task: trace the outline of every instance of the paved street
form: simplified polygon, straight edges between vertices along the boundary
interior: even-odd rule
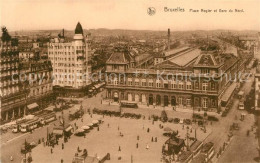
[[[256,149],[257,147],[257,140],[255,137],[256,128],[252,132],[251,130],[251,126],[253,126],[255,122],[255,118],[253,114],[249,114],[245,111],[244,110],[242,111],[237,109],[239,103],[238,99],[234,99],[234,103],[232,108],[228,114],[228,116],[222,119],[217,125],[214,129],[214,133],[210,136],[208,140],[211,141],[215,142],[215,148],[217,153],[219,149],[223,144],[225,140],[226,143],[227,139],[227,135],[229,130],[229,126],[234,122],[238,123],[240,127],[240,131],[233,131],[234,136],[233,137],[230,144],[225,151],[221,156],[218,162],[222,163],[223,162],[254,162],[254,160],[258,155],[258,153]],[[242,88],[243,92],[244,90],[246,95],[250,92],[253,79],[251,76],[250,81],[250,82],[246,82]],[[239,119],[242,112],[246,114],[245,119],[244,121],[240,121]],[[247,130],[250,130],[250,134],[248,137],[247,134]],[[237,120],[235,120],[235,116],[237,116]]]
[[[100,127],[98,132],[96,127],[89,133],[86,134],[86,138],[82,137],[72,136],[68,143],[65,143],[65,149],[62,151],[61,146],[62,139],[59,144],[59,145],[54,148],[54,152],[52,155],[50,152],[50,147],[45,147],[41,145],[33,150],[32,155],[35,162],[43,163],[52,161],[54,162],[58,162],[62,159],[66,162],[71,162],[74,155],[76,151],[78,146],[82,149],[87,148],[89,156],[93,156],[98,155],[101,159],[106,153],[110,153],[112,159],[107,162],[130,162],[132,154],[134,162],[142,163],[143,162],[148,162],[155,163],[160,162],[161,156],[161,152],[163,143],[167,140],[167,137],[163,136],[163,129],[159,129],[159,124],[162,124],[162,122],[156,122],[152,125],[152,120],[135,119],[112,117],[105,116],[104,122]],[[186,133],[186,126],[183,130],[181,124],[165,123],[163,125],[179,131],[180,137],[184,138]],[[77,125],[81,126],[90,122],[94,119],[101,117],[98,115],[93,115],[92,119],[89,115],[84,115],[84,119],[83,124],[80,120],[76,121]],[[212,132],[208,129],[207,134],[200,130],[197,130],[197,135],[200,140],[204,139]],[[151,142],[152,138],[158,137],[158,142]],[[41,158],[40,153],[47,157]],[[195,133],[194,129],[191,135],[192,137]],[[139,140],[137,140],[137,135],[141,136]],[[123,137],[120,137],[120,131],[123,135]],[[122,157],[122,159],[118,161],[118,157]],[[136,143],[138,143],[138,148],[136,148]],[[149,149],[145,149],[148,144]],[[120,145],[121,151],[118,151]],[[146,132],[149,127],[150,131]]]

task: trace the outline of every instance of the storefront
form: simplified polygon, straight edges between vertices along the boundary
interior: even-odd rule
[[[114,92],[114,101],[117,102],[118,102],[119,98],[118,93],[116,92]]]

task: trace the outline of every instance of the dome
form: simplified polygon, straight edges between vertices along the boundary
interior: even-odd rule
[[[83,34],[83,30],[81,25],[79,21],[75,29],[75,34]]]

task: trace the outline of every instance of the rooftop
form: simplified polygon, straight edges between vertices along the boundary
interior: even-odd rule
[[[75,29],[75,34],[83,34],[83,30],[81,25],[79,21]]]
[[[165,51],[165,56],[169,56],[183,51],[190,49],[191,48],[186,46],[184,47],[176,48]]]
[[[117,64],[125,64],[130,63],[128,62],[132,59],[131,58],[126,52],[116,52],[112,53],[110,57],[107,61],[108,64],[114,64],[112,63]]]
[[[174,57],[168,60],[171,61],[173,63],[174,63],[180,66],[184,66],[186,65],[195,59],[199,56],[201,51],[199,49],[195,49],[190,51],[189,52],[183,53]]]
[[[193,151],[197,150],[198,147],[203,144],[201,141],[197,140],[193,142],[190,148],[191,151]]]

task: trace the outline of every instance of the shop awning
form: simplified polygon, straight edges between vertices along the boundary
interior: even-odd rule
[[[72,130],[72,126],[70,126],[66,128],[65,131],[68,132],[71,130]]]
[[[132,104],[137,104],[137,102],[136,101],[132,101],[122,100],[119,102],[123,103]]]
[[[55,107],[56,106],[50,106],[46,108],[43,110],[53,111]]]
[[[37,103],[33,103],[29,105],[27,105],[27,108],[30,109],[28,110],[33,109],[39,106]]]
[[[53,134],[59,135],[63,135],[63,130],[53,130]]]

